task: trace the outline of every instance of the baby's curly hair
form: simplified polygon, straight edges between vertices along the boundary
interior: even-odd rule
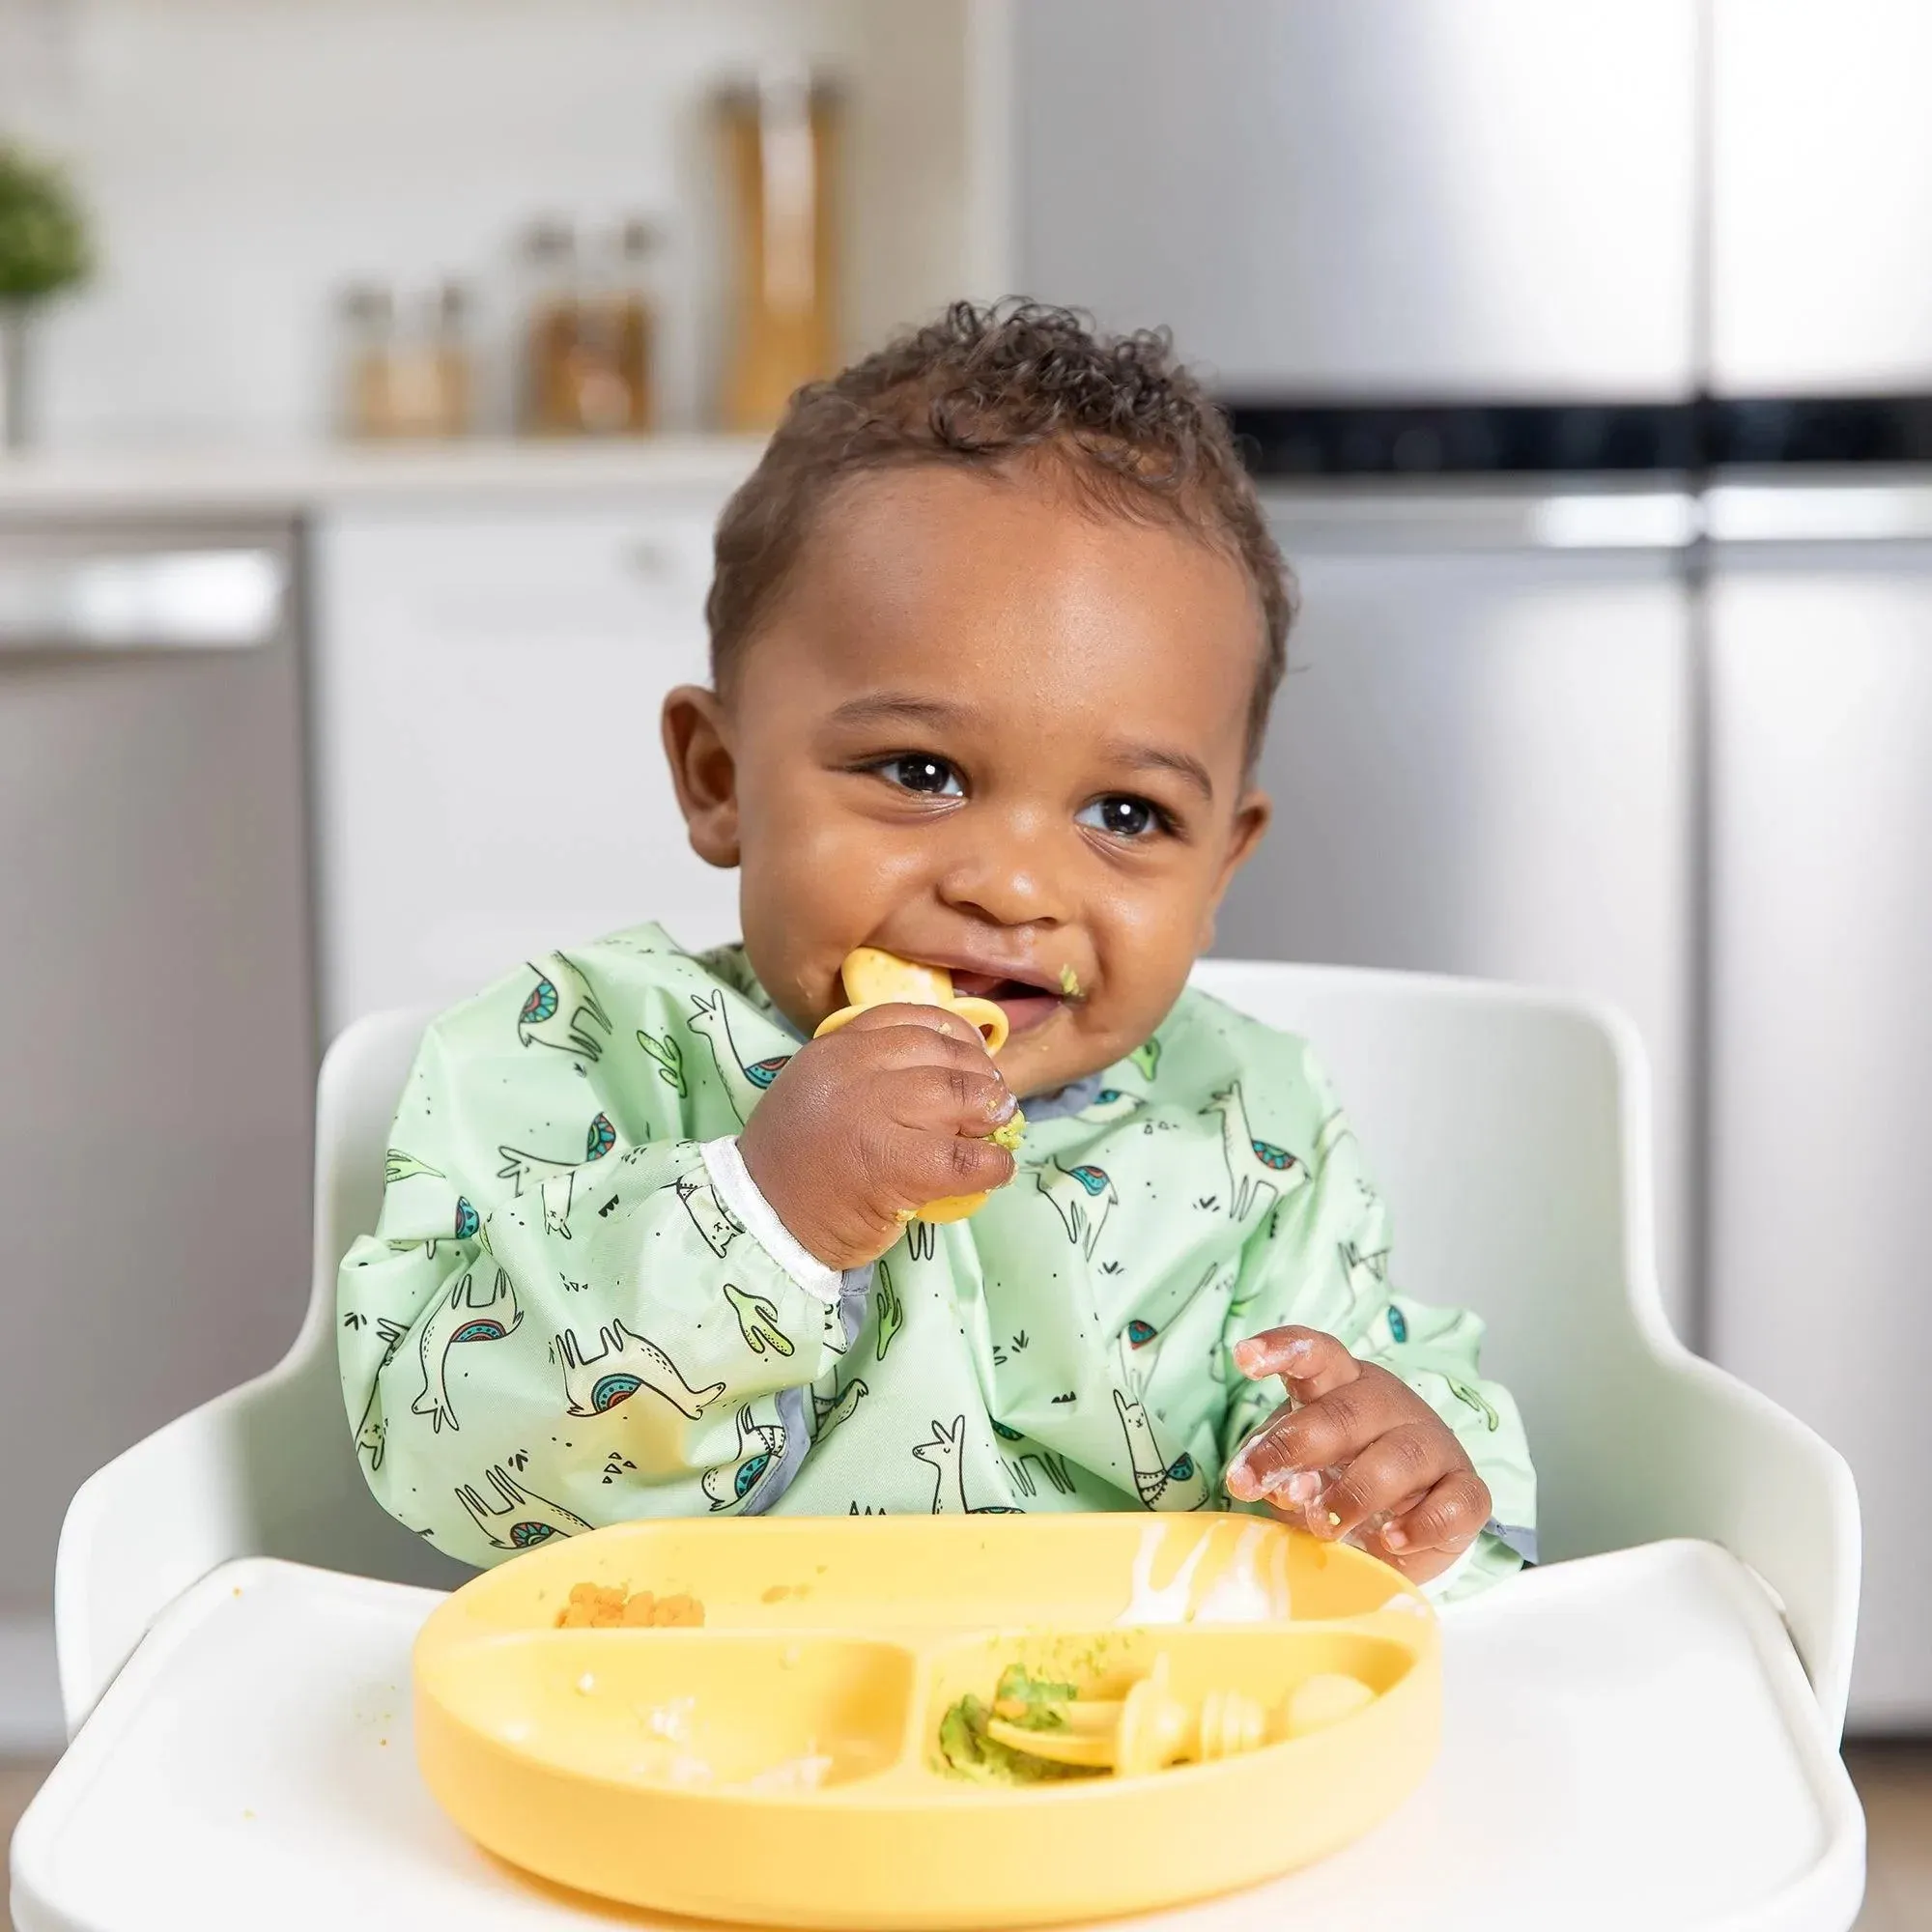
[[[713,679],[722,691],[790,570],[816,515],[846,477],[899,467],[932,464],[997,471],[1029,462],[1047,464],[1097,512],[1183,528],[1222,550],[1246,571],[1262,616],[1262,651],[1248,714],[1247,757],[1253,765],[1284,669],[1295,590],[1222,413],[1175,356],[1165,330],[1105,338],[1074,311],[1016,299],[984,307],[962,301],[833,378],[799,389],[753,473],[730,498],[716,531],[714,577],[706,605]]]

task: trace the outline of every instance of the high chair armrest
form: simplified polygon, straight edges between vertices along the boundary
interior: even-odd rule
[[[321,1567],[449,1588],[469,1574],[392,1521],[371,1496],[349,1438],[330,1349],[307,1330],[277,1367],[169,1423],[97,1471],[77,1492],[63,1524],[55,1578],[55,1621],[63,1708],[71,1737],[160,1612],[190,1585],[224,1562],[253,1555],[282,1556]]]
[[[1815,1433],[1758,1391],[1660,1333],[1641,1338],[1650,1361],[1632,1380],[1640,1407],[1621,1438],[1628,1480],[1613,1487],[1617,1500],[1604,1503],[1606,1516],[1627,1512],[1627,1521],[1600,1523],[1621,1544],[1683,1535],[1719,1544],[1754,1570],[1772,1593],[1810,1681],[1827,1736],[1834,1744],[1843,1730],[1859,1605],[1861,1533],[1855,1481],[1846,1461]]]
[[[98,1471],[76,1493],[64,1522],[56,1570],[55,1617],[64,1710],[71,1735],[161,1610],[191,1583],[234,1557],[268,1555],[405,1582],[449,1588],[470,1574],[394,1522],[373,1499],[353,1444],[336,1367],[335,1281],[338,1261],[355,1235],[374,1227],[382,1196],[384,1135],[429,1012],[425,1009],[370,1015],[344,1030],[327,1055],[318,1087],[315,1241],[308,1311],[289,1353],[273,1369],[164,1426]]]
[[[270,1399],[275,1371],[176,1418],[98,1470],[76,1492],[63,1523],[56,1568],[55,1617],[62,1698],[69,1736],[73,1735],[162,1607],[220,1563],[260,1550],[262,1538],[242,1477],[247,1445]],[[169,1508],[152,1508],[150,1498],[170,1497]]]

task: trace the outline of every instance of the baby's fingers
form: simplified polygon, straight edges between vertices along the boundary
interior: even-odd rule
[[[916,1067],[895,1075],[885,1092],[892,1118],[902,1126],[922,1130],[981,1137],[1011,1118],[1017,1103],[1004,1080],[986,1064],[983,1070],[955,1065]]]
[[[992,1191],[1007,1184],[1012,1179],[1016,1165],[1010,1152],[988,1139],[949,1134],[920,1134],[904,1153],[898,1174],[901,1207],[914,1209],[927,1202],[968,1194]]]
[[[1476,1538],[1490,1520],[1492,1504],[1489,1489],[1473,1469],[1460,1468],[1441,1478],[1421,1501],[1381,1528],[1380,1541],[1397,1559],[1426,1551],[1461,1552]]]
[[[1301,1402],[1313,1401],[1360,1376],[1361,1364],[1338,1339],[1323,1332],[1297,1324],[1270,1329],[1236,1344],[1233,1352],[1236,1367],[1251,1380],[1278,1377],[1288,1383],[1293,1395]]]
[[[913,1003],[892,1003],[863,1009],[839,1030],[859,1035],[910,1027],[972,1048],[982,1057],[987,1052],[984,1038],[971,1023],[949,1009]],[[929,1040],[919,1044],[931,1051]]]
[[[1294,1472],[1311,1472],[1348,1463],[1377,1440],[1408,1421],[1418,1404],[1406,1387],[1378,1367],[1355,1363],[1356,1374],[1319,1396],[1281,1408],[1248,1439],[1230,1465],[1226,1480],[1229,1492],[1240,1500],[1251,1500],[1284,1486]],[[1298,1397],[1303,1383],[1292,1377],[1288,1384]]]
[[[1467,1467],[1459,1443],[1441,1427],[1406,1423],[1383,1433],[1354,1457],[1309,1513],[1311,1530],[1324,1538],[1346,1538],[1372,1518],[1396,1511],[1415,1497],[1431,1497],[1445,1478]]]

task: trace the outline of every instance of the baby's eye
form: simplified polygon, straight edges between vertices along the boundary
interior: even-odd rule
[[[943,796],[964,795],[956,771],[946,761],[922,753],[895,756],[873,768],[890,781],[909,791],[923,795]]]
[[[1143,838],[1151,833],[1166,829],[1166,817],[1160,809],[1148,800],[1131,795],[1115,794],[1093,801],[1076,815],[1075,821],[1130,840]]]

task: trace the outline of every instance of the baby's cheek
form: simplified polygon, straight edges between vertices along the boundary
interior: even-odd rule
[[[851,853],[848,844],[802,820],[791,825],[766,824],[747,838],[739,871],[742,930],[750,961],[760,982],[790,1018],[808,1030],[843,1001],[838,970],[846,953],[868,937],[876,917],[870,902],[878,888],[879,867]]]
[[[1094,933],[1100,965],[1100,996],[1090,1003],[1087,1015],[1095,1033],[1102,1031],[1120,1042],[1122,1053],[1140,1044],[1166,1015],[1182,989],[1195,959],[1194,928],[1183,917],[1164,922],[1156,917],[1139,917]]]

